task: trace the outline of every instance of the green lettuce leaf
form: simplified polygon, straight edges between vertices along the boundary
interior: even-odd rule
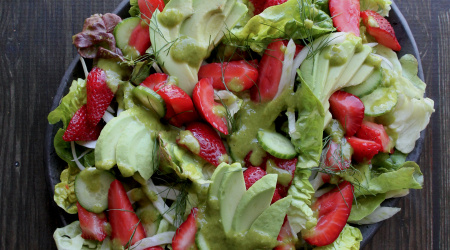
[[[61,102],[57,108],[51,112],[48,116],[48,120],[50,124],[55,124],[60,121],[64,122],[63,123],[63,128],[66,128],[70,121],[73,116],[76,112],[82,105],[86,104],[86,83],[84,79],[79,79],[73,81],[68,94],[62,98]]]
[[[425,91],[426,85],[418,76],[418,62],[416,58],[412,55],[411,54],[407,54],[403,56],[402,56],[399,61],[400,61],[403,71],[402,72],[403,77],[407,78],[410,82],[414,84],[415,87],[423,91]]]
[[[225,43],[247,46],[249,45],[255,51],[262,52],[266,45],[274,39],[280,38],[305,39],[310,39],[318,36],[322,34],[331,32],[335,30],[332,21],[331,17],[321,10],[317,9],[315,5],[306,1],[294,0],[290,0],[285,3],[268,8],[258,15],[253,17],[242,27],[236,26],[230,33],[225,35]]]
[[[360,220],[371,214],[376,208],[380,206],[380,205],[385,199],[386,195],[384,194],[377,194],[379,195],[371,196],[363,196],[356,199],[353,203],[350,215],[348,219],[348,222],[352,223],[356,221]]]
[[[370,214],[363,218],[359,220],[351,222],[360,225],[373,224],[390,218],[401,210],[400,208],[392,207],[381,207],[379,206]]]
[[[56,134],[54,138],[54,147],[56,152],[59,157],[65,161],[69,166],[73,167],[77,167],[76,163],[73,160],[74,158],[72,154],[71,147],[71,142],[64,141],[62,137],[63,137],[65,130],[59,129]],[[95,160],[94,151],[90,151],[92,152],[86,154],[82,157],[78,159],[81,164],[85,167],[91,167],[95,165]],[[75,145],[75,150],[77,156],[81,155],[87,149],[83,147]]]
[[[360,0],[360,11],[371,10],[376,12],[383,16],[387,17],[392,6],[390,6],[392,2],[389,0]]]
[[[74,189],[74,184],[76,176],[80,170],[76,167],[70,167],[69,167],[62,171],[60,177],[61,182],[55,185],[54,194],[54,200],[58,206],[65,210],[68,214],[77,214],[77,205],[76,207],[77,199]]]
[[[347,224],[343,229],[340,234],[338,238],[331,244],[326,246],[314,248],[314,250],[332,250],[339,249],[358,250],[360,247],[360,242],[361,242],[363,238],[361,233],[359,229],[351,226]]]
[[[341,172],[339,175],[345,179],[353,183],[355,187],[354,193],[356,198],[365,195],[374,195],[388,192],[388,191],[404,189],[421,189],[423,184],[423,176],[418,165],[415,162],[407,161],[397,170],[379,174],[372,171],[370,165],[364,164],[355,167],[355,170],[351,171]]]
[[[317,219],[314,213],[311,208],[312,200],[315,191],[308,179],[312,172],[308,169],[303,169],[297,168],[292,184],[288,191],[288,195],[292,195],[292,201],[287,213],[289,220],[289,222],[295,234],[299,233],[303,229],[309,229],[313,227],[317,224]]]

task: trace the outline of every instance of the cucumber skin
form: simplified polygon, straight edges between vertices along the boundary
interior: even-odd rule
[[[345,91],[361,98],[362,97],[371,93],[380,86],[383,76],[381,70],[375,70],[365,81],[358,85],[353,86],[345,88],[344,91]]]
[[[130,17],[123,20],[118,24],[116,26],[114,29],[113,34],[115,38],[116,42],[116,46],[123,51],[128,45],[129,41],[129,40],[134,29],[140,22],[140,18],[138,17]]]
[[[153,109],[160,117],[164,117],[166,113],[166,105],[163,99],[159,94],[152,90],[146,87],[142,86],[138,86],[134,88],[132,92],[135,97],[146,107],[150,109]]]
[[[257,138],[260,145],[264,150],[273,156],[282,159],[293,159],[297,154],[294,147],[289,139],[278,133],[261,130],[258,133]]]

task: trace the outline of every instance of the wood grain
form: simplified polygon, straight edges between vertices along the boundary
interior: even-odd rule
[[[47,123],[46,119],[53,96],[66,68],[77,52],[72,45],[71,36],[81,30],[84,19],[94,13],[110,12],[119,4],[120,0],[80,0],[76,1],[60,0],[15,0],[2,0],[0,4],[0,134],[1,141],[0,156],[0,249],[55,249],[52,235],[58,223],[54,214],[58,212],[48,192],[45,177],[43,159],[43,139]],[[386,222],[365,249],[449,249],[450,193],[450,129],[450,88],[450,0],[398,0],[396,3],[409,23],[419,48],[427,84],[427,95],[435,101],[436,111],[429,126],[423,151],[419,163],[425,177],[425,185],[423,190],[414,191],[400,202],[401,213]]]

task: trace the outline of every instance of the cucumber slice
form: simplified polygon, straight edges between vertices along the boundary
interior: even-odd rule
[[[297,154],[296,150],[290,140],[282,135],[276,132],[271,132],[264,130],[259,130],[258,133],[257,138],[262,148],[270,154],[278,158],[283,159],[290,159],[294,158]]]
[[[110,185],[115,179],[114,175],[107,171],[101,170],[92,167],[85,169],[78,174],[75,180],[74,186],[75,194],[80,205],[88,211],[96,213],[100,213],[107,209],[108,205],[108,193]]]
[[[371,93],[379,86],[382,81],[382,77],[383,77],[381,70],[382,69],[377,69],[372,72],[372,73],[365,81],[358,85],[345,88],[344,91],[345,91],[354,95],[360,97],[367,95]]]
[[[115,38],[116,42],[116,46],[121,49],[124,55],[124,56],[128,56],[134,58],[138,57],[139,56],[139,52],[133,47],[128,45],[131,35],[135,27],[140,24],[140,18],[138,17],[131,17],[123,20],[119,23],[118,23],[114,29],[113,34]]]
[[[392,110],[396,106],[397,102],[398,95],[394,88],[381,87],[376,89],[370,94],[362,97],[361,100],[365,107],[365,115],[374,117],[376,116],[380,116],[387,113]]]
[[[165,103],[162,97],[154,91],[147,87],[142,86],[138,85],[140,86],[135,87],[132,92],[135,97],[146,107],[155,111],[160,117],[164,117],[164,116],[166,112],[166,108]]]
[[[202,233],[203,232],[197,232],[195,237],[195,241],[196,245],[199,250],[209,250],[211,249],[208,244]]]

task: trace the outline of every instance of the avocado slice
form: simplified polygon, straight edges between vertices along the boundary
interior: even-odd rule
[[[220,215],[225,233],[228,233],[231,229],[233,219],[235,215],[236,208],[238,207],[238,204],[246,191],[245,183],[243,175],[243,171],[240,164],[233,164],[228,167],[228,171],[224,175],[222,179],[218,196],[220,207]]]
[[[116,159],[118,167],[124,177],[131,177],[137,170],[146,181],[150,178],[154,171],[153,166],[153,154],[155,145],[154,142],[155,138],[152,136],[150,131],[142,123],[136,122],[132,122],[123,132],[120,137],[116,147]]]
[[[366,80],[372,73],[374,71],[374,67],[370,65],[366,64],[362,64],[357,73],[350,79],[347,85],[348,86],[352,86],[360,84]]]
[[[208,205],[209,205],[216,209],[219,209],[218,201],[220,193],[220,189],[223,178],[224,177],[226,173],[230,171],[230,169],[237,169],[241,166],[237,163],[233,163],[235,164],[230,165],[226,163],[221,163],[215,170],[211,178],[211,182],[212,182],[209,188],[208,195]]]
[[[101,132],[96,144],[95,153],[95,164],[96,168],[100,169],[107,170],[111,169],[116,163],[116,149],[117,143],[124,129],[135,119],[130,109],[121,113],[118,117],[114,118],[105,126]]]
[[[285,216],[290,205],[292,201],[292,196],[288,196],[282,199],[281,199],[274,203],[261,214],[254,222],[251,226],[249,232],[255,232],[262,235],[267,235],[268,237],[276,239],[279,233],[284,221]]]
[[[236,232],[242,232],[247,231],[256,219],[261,214],[269,207],[274,193],[277,181],[277,174],[267,174],[259,180],[252,185],[245,193],[239,203],[236,209],[232,223],[232,229]]]

